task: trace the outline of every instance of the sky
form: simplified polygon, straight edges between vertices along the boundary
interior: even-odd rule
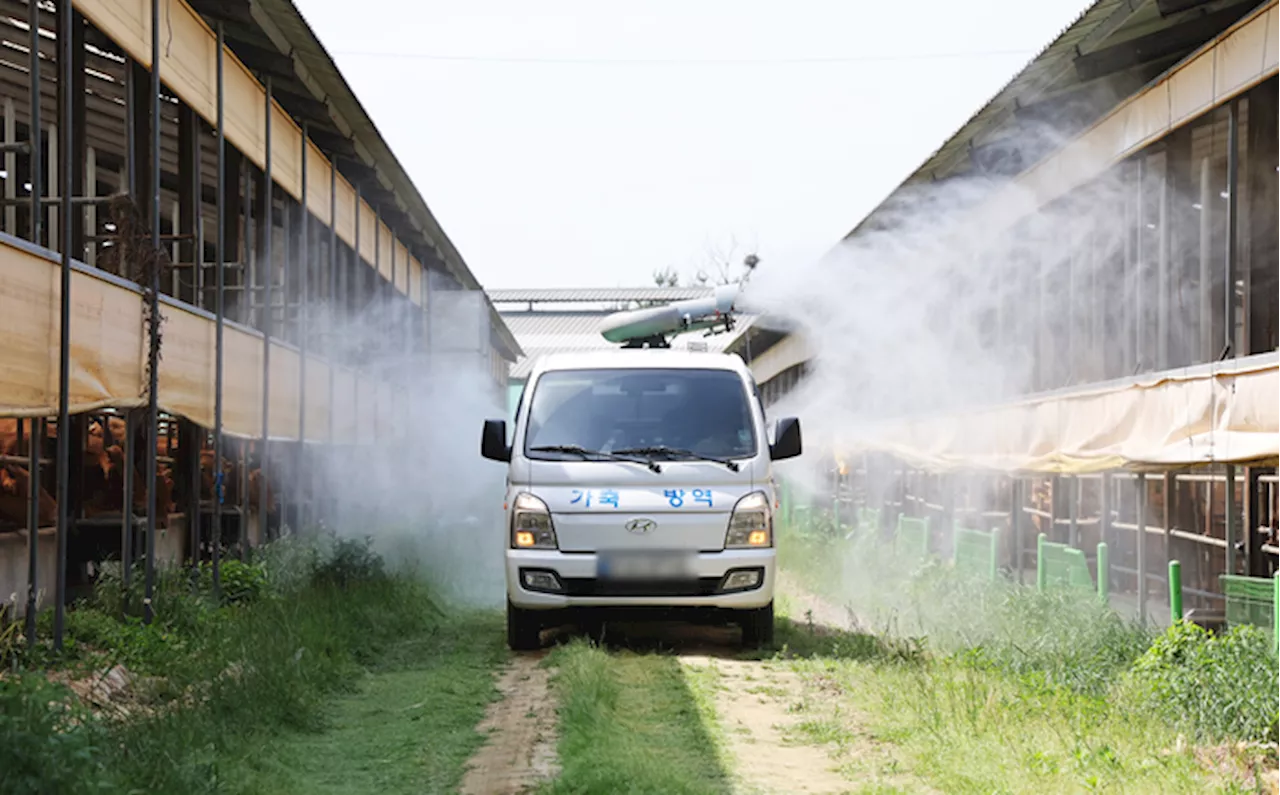
[[[1086,0],[878,1],[859,0],[656,0],[623,5],[584,0],[470,0],[464,3],[435,0],[294,0],[464,259],[484,288],[649,286],[655,271],[671,267],[685,275],[757,252],[761,269],[812,261],[832,247],[1088,6]]]

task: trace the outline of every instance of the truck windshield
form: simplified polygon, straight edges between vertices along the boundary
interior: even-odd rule
[[[614,451],[646,449],[646,457],[689,460],[690,454],[729,459],[755,455],[757,441],[746,390],[740,376],[732,371],[708,369],[602,369],[551,371],[543,374],[533,386],[524,454],[538,460],[582,460],[584,451],[598,451],[604,459]],[[672,452],[665,454],[651,448],[669,448]],[[565,448],[580,448],[575,454]]]

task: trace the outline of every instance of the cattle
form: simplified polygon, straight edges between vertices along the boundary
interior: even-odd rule
[[[27,528],[30,482],[27,470],[19,466],[6,464],[0,467],[0,522],[9,523],[17,527]],[[57,504],[49,492],[42,488],[40,492],[38,519],[38,526],[47,527],[56,524],[57,514]]]
[[[27,467],[21,464],[7,462],[0,465],[0,524],[6,524],[18,528],[26,528],[28,524],[28,511],[30,480]],[[25,419],[23,445],[18,444],[18,419],[0,419],[0,455],[27,458],[30,450],[30,423]],[[38,525],[42,527],[55,526],[57,517],[57,504],[52,495],[48,480],[42,482],[39,497]]]
[[[124,482],[124,447],[128,429],[124,417],[108,415],[92,417],[87,422],[79,472],[74,473],[82,486],[80,505],[86,518],[123,512]],[[161,433],[156,440],[157,468],[156,482],[157,524],[167,528],[169,515],[177,511],[174,495],[176,481],[181,479],[175,460],[179,451],[178,439]],[[6,463],[3,486],[5,497],[0,507],[0,521],[26,527],[26,468],[19,463]],[[134,514],[145,514],[148,496],[144,461],[141,455],[147,442],[146,427],[139,425],[134,434],[133,490],[132,501]],[[223,455],[222,465],[224,505],[238,505],[242,503],[243,467],[239,455]],[[18,444],[18,419],[0,419],[0,454],[17,457],[29,455],[30,440],[24,437],[22,446]],[[214,497],[213,451],[201,443],[200,448],[200,500],[208,506]],[[42,525],[56,523],[56,502],[52,496],[54,487],[49,467],[42,484],[40,519]],[[264,482],[259,466],[249,470],[248,506],[255,509],[262,504]],[[268,481],[265,495],[268,514],[276,514],[275,497]],[[57,438],[57,423],[48,423],[45,430],[50,449]],[[25,424],[22,431],[29,435],[30,424]]]

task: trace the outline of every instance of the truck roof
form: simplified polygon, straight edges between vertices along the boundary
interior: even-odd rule
[[[544,371],[579,369],[715,369],[733,371],[743,375],[750,375],[745,363],[738,354],[668,349],[619,349],[606,351],[549,353],[541,356],[532,368],[530,379]]]

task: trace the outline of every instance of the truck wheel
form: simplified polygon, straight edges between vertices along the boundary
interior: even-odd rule
[[[508,600],[507,605],[507,642],[510,649],[514,651],[527,651],[536,650],[541,647],[540,633],[542,628],[540,620],[535,611],[518,608]]]
[[[772,600],[766,607],[745,611],[740,623],[742,630],[742,642],[744,647],[756,649],[763,649],[772,646],[774,639],[774,610]]]

